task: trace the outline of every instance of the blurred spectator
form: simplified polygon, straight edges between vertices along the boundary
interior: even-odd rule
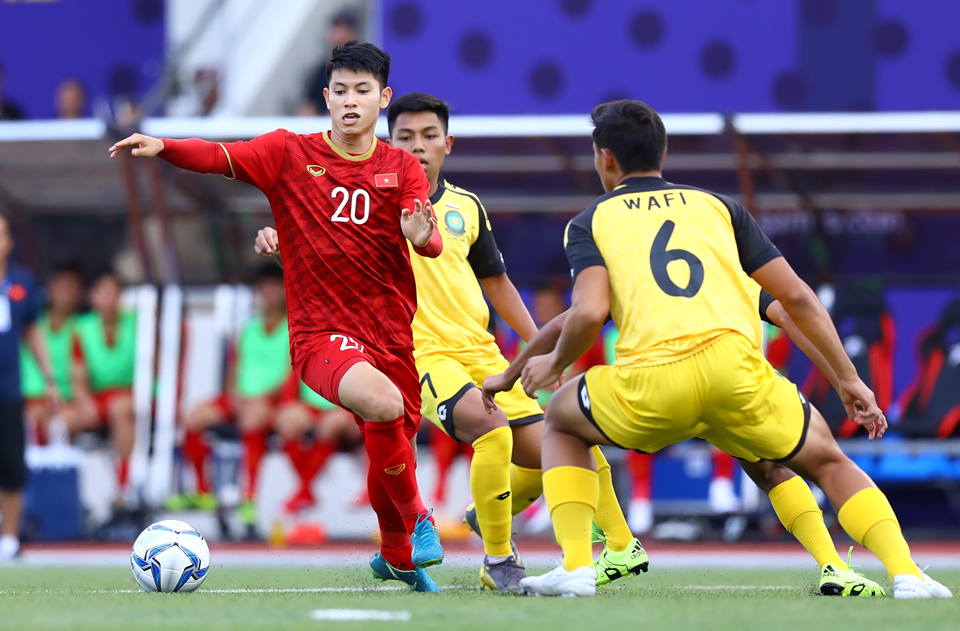
[[[89,293],[91,311],[77,318],[75,323],[74,360],[74,396],[88,418],[94,419],[94,423],[107,426],[117,459],[118,504],[126,503],[128,466],[134,443],[135,419],[132,390],[133,386],[136,345],[136,314],[122,309],[120,303],[123,286],[117,275],[109,270],[96,277]]]
[[[85,117],[87,114],[87,97],[86,90],[78,80],[70,78],[61,82],[57,89],[55,105],[58,119],[76,119]]]
[[[313,116],[322,115],[328,112],[322,90],[327,87],[326,64],[333,49],[338,46],[357,39],[358,21],[356,14],[348,10],[344,10],[336,15],[331,22],[329,31],[326,37],[326,56],[313,73],[308,84],[305,99],[299,109],[299,114],[303,116]]]
[[[72,348],[75,334],[76,315],[82,301],[84,289],[81,268],[73,263],[62,263],[56,267],[46,283],[48,303],[47,308],[37,321],[37,327],[48,349],[61,403],[59,410],[50,405],[46,396],[47,388],[41,369],[24,343],[21,349],[22,392],[25,399],[26,414],[36,431],[36,441],[40,444],[47,444],[51,437],[51,422],[57,417],[64,422],[66,430],[71,436],[94,427],[95,419],[85,414],[75,400],[72,379]]]
[[[0,61],[0,121],[5,120],[22,120],[24,116],[21,109],[9,100],[5,98],[4,89],[4,82],[5,76],[3,64]]]
[[[0,518],[0,561],[10,560],[19,553],[19,533],[23,504],[22,491],[26,483],[27,469],[25,458],[26,435],[20,381],[19,343],[22,338],[30,348],[41,367],[51,405],[57,405],[56,389],[46,349],[35,325],[38,314],[39,292],[32,277],[24,271],[7,264],[14,245],[7,219],[0,214],[0,331]]]
[[[235,421],[242,439],[245,455],[245,477],[239,513],[251,537],[254,533],[256,514],[254,499],[260,464],[267,451],[267,437],[274,424],[283,389],[291,373],[283,271],[271,261],[258,269],[254,284],[260,303],[261,315],[248,321],[239,334],[229,366],[225,392],[215,399],[201,403],[189,411],[183,420],[185,432],[182,450],[197,474],[196,495],[176,497],[170,508],[200,507],[209,508],[215,505],[207,469],[209,449],[205,439],[205,429]]]

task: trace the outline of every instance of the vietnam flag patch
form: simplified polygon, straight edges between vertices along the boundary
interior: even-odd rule
[[[390,173],[388,174],[375,174],[375,186],[378,188],[394,188],[399,186],[397,173]]]

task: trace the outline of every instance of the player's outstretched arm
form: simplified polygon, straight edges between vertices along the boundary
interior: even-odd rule
[[[283,267],[279,244],[278,233],[274,228],[266,227],[259,231],[255,240],[255,250],[258,255],[264,258],[273,258],[281,268]]]
[[[496,311],[511,328],[518,333],[523,340],[529,343],[538,332],[534,321],[516,289],[506,272],[489,277],[478,279],[485,294]]]
[[[416,253],[429,258],[436,258],[441,254],[443,246],[442,237],[437,229],[437,219],[429,202],[425,205],[421,200],[415,199],[413,211],[404,207],[401,212],[401,228],[404,235],[413,246]]]
[[[164,143],[162,139],[148,136],[140,133],[135,133],[120,141],[111,146],[109,150],[111,158],[115,158],[124,151],[129,149],[133,157],[156,157],[164,148]]]
[[[585,353],[595,343],[610,312],[609,275],[607,268],[602,265],[592,265],[580,271],[575,280],[572,297],[572,305],[568,313],[555,349],[549,354],[532,358],[522,371],[521,382],[527,395],[533,397],[536,391],[543,389],[558,380],[565,369]]]
[[[779,301],[774,301],[767,308],[766,315],[770,322],[784,330],[790,338],[797,346],[825,376],[835,389],[839,389],[839,382],[835,372],[821,352],[816,347],[800,330],[787,313]]]
[[[497,393],[511,390],[520,377],[525,366],[531,358],[544,355],[551,352],[555,349],[569,311],[565,311],[549,322],[532,337],[503,374],[488,376],[483,383],[482,394],[484,405],[488,412],[496,411],[497,407],[493,399]]]
[[[874,394],[859,377],[844,349],[829,315],[810,287],[800,279],[783,257],[777,257],[762,266],[751,275],[765,290],[778,300],[797,327],[823,356],[836,375],[838,391],[850,419],[868,428],[871,438],[880,437],[885,433],[887,426],[886,418],[877,405]]]

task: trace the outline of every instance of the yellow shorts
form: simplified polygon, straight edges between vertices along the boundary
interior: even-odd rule
[[[578,392],[581,411],[610,441],[622,447],[649,453],[693,437],[703,438],[730,455],[750,461],[787,459],[795,455],[803,445],[809,423],[810,407],[795,385],[775,372],[762,355],[743,336],[732,334],[720,338],[696,353],[675,362],[651,366],[629,367],[605,366],[591,368],[581,379]]]
[[[499,374],[506,370],[509,364],[498,352],[481,362],[474,362],[468,365],[448,356],[433,355],[417,358],[416,365],[420,377],[422,404],[421,413],[448,435],[458,441],[453,424],[453,409],[462,396],[472,388],[480,387],[487,376]],[[496,394],[495,401],[504,412],[512,427],[543,421],[544,415],[537,401],[526,396],[518,379],[512,390]]]

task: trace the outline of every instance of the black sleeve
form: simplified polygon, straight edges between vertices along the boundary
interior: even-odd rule
[[[489,278],[504,273],[506,269],[502,254],[497,245],[485,210],[479,200],[475,199],[478,209],[479,232],[467,255],[467,259],[478,279]]]
[[[570,266],[573,281],[582,270],[592,266],[605,266],[605,262],[597,246],[592,233],[592,224],[595,207],[582,212],[567,225],[564,241],[564,246]]]
[[[773,325],[778,326],[768,318],[767,311],[769,307],[776,299],[764,290],[761,289],[759,300],[759,313],[761,320]]]
[[[747,275],[751,275],[758,269],[770,261],[782,255],[763,232],[751,214],[740,204],[731,198],[723,196],[718,196],[729,210],[742,268]]]

